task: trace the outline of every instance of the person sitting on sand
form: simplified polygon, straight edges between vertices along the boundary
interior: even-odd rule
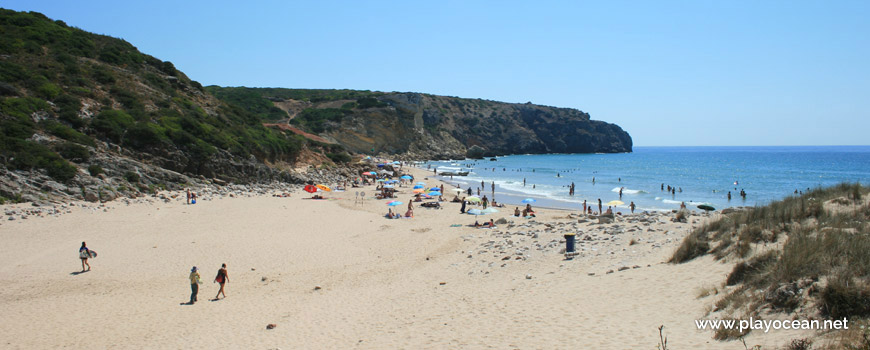
[[[605,213],[605,215],[613,215],[612,207],[609,206]]]
[[[491,228],[495,227],[495,225],[492,218],[490,221],[485,223],[479,227],[486,228]]]
[[[413,209],[414,208],[410,207],[409,208],[406,212],[404,216],[407,218],[413,218],[414,216]]]
[[[686,209],[686,205],[685,202],[681,202],[680,208],[682,209]]]
[[[453,199],[450,201],[456,203],[462,202],[461,201],[458,196],[459,195],[455,195]]]
[[[443,202],[444,201],[443,196],[439,196],[438,199],[439,202]]]
[[[520,211],[518,208],[519,207],[516,207],[514,212],[514,216],[519,217],[520,217],[521,212]]]
[[[310,198],[315,199],[323,199],[325,198],[320,195],[314,195]]]

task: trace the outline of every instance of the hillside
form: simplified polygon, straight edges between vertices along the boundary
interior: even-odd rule
[[[366,91],[204,87],[167,62],[143,53],[122,39],[90,33],[34,12],[27,13],[0,9],[0,182],[0,201],[36,201],[56,197],[107,201],[122,196],[134,197],[163,188],[175,188],[196,182],[304,182],[318,175],[304,174],[311,164],[350,174],[339,166],[353,159],[348,152],[396,155],[408,159],[445,158],[521,153],[586,152],[631,152],[631,137],[616,125],[590,120],[589,115],[578,110],[411,93],[383,93]]]
[[[411,159],[458,158],[513,154],[628,152],[632,150],[632,138],[617,125],[590,119],[589,115],[579,110],[536,105],[529,103],[517,104],[415,93],[388,93],[347,90],[318,90],[245,88],[241,87],[229,88],[210,86],[206,89],[225,101],[235,103],[265,120],[274,121],[284,120],[325,137],[355,152],[384,152],[390,154],[400,154]]]
[[[293,175],[283,170],[290,167],[300,153],[307,151],[341,153],[340,147],[312,143],[296,134],[262,126],[260,117],[216,98],[168,62],[140,52],[124,40],[86,32],[36,13],[25,13],[0,9],[0,109],[0,197],[33,200],[46,194],[77,198],[94,197],[109,199],[122,195],[134,195],[150,189],[188,183],[193,178],[212,178],[240,182],[278,179],[293,180]]]

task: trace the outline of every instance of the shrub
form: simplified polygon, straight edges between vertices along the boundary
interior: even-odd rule
[[[56,159],[48,162],[45,166],[48,175],[56,180],[62,182],[66,182],[74,178],[77,172],[77,168],[66,161],[61,159]]]
[[[66,142],[57,146],[57,151],[62,157],[71,161],[79,163],[86,162],[89,160],[90,154],[88,150],[84,147],[70,142]]]
[[[350,162],[352,158],[349,154],[345,152],[340,152],[342,153],[327,153],[326,156],[334,162],[337,163],[346,163]]]
[[[670,260],[667,262],[672,263],[682,263],[693,259],[699,256],[706,254],[710,249],[709,243],[705,233],[700,230],[696,230],[687,236],[674,253]]]
[[[101,167],[101,166],[94,164],[93,164],[88,167],[88,171],[91,176],[96,176],[100,174],[104,173],[104,171]]]
[[[831,280],[823,289],[820,296],[821,310],[823,314],[833,319],[838,319],[870,316],[870,292],[860,284],[849,278],[842,277]]]
[[[128,171],[126,172],[125,172],[123,176],[128,182],[133,183],[138,183],[140,179],[140,177],[136,172]]]
[[[99,133],[105,137],[117,143],[119,143],[125,131],[125,129],[134,123],[133,117],[123,111],[115,110],[102,111],[92,122],[91,126]]]

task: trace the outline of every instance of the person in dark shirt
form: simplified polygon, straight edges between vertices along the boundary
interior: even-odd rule
[[[86,242],[82,242],[82,244],[79,251],[81,263],[82,263],[82,272],[88,271],[90,270],[90,266],[88,262],[88,258],[90,257],[90,250],[86,247]],[[87,270],[86,271],[85,266],[87,266]]]

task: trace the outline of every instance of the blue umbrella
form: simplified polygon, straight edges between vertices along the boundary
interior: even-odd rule
[[[380,168],[384,167],[384,164],[377,164],[377,167]]]
[[[425,185],[425,182],[418,182],[415,184],[420,185]]]
[[[441,190],[440,187],[432,187],[434,188],[430,188],[429,191],[439,191]]]
[[[413,179],[413,177],[408,175],[404,175],[399,178],[407,180]]]
[[[440,196],[442,195],[441,192],[437,191],[433,191],[428,193],[429,196]]]
[[[415,189],[420,189],[424,187],[423,185],[416,185],[412,188]]]
[[[404,203],[400,201],[392,201],[386,204],[389,206],[396,206],[401,205]]]
[[[391,184],[393,183],[397,183],[399,181],[395,180],[389,180],[385,182]]]
[[[522,199],[522,203],[531,203],[536,202],[536,200],[532,198],[527,198],[523,200]]]

